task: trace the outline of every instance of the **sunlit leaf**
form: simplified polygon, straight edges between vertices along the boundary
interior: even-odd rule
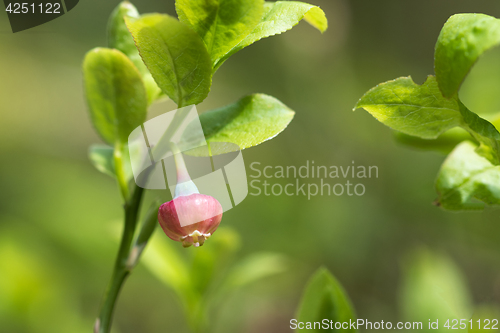
[[[138,19],[134,18],[126,18],[127,25],[133,36],[142,58],[160,88],[168,96],[180,107],[199,103],[206,98],[210,90],[212,70],[210,58],[202,39],[191,29],[185,24],[170,16],[161,14],[148,14]]]
[[[480,156],[475,152],[476,146],[470,142],[466,141],[455,148],[455,149],[447,158],[443,164],[440,171],[436,182],[436,186],[439,196],[437,203],[445,209],[454,210],[479,209],[484,207],[485,204],[492,205],[500,205],[500,166],[493,165],[486,159]]]
[[[366,110],[381,122],[397,131],[424,139],[435,139],[445,132],[455,127],[461,127],[469,132],[480,144],[478,152],[495,164],[499,164],[499,156],[500,150],[499,146],[500,134],[492,124],[469,110],[455,97],[448,99],[443,97],[438,87],[435,77],[429,76],[424,84],[416,85],[410,77],[405,77],[383,83],[371,89],[359,100],[355,108],[362,108]]]
[[[491,162],[496,165],[500,164],[500,134],[494,125],[488,121],[480,117],[475,113],[469,110],[458,100],[461,114],[466,125],[461,127],[467,130],[476,141],[479,142],[479,147],[475,150],[478,154],[486,158]]]
[[[87,53],[83,65],[86,95],[92,122],[97,131],[106,142],[113,145],[118,142],[127,143],[130,132],[145,121],[147,110],[147,95],[140,74],[129,58],[119,51],[114,49],[96,48]]]
[[[324,12],[319,7],[309,4],[296,1],[277,1],[275,2],[266,2],[264,6],[264,14],[260,22],[249,35],[234,47],[224,56],[220,59],[216,65],[216,69],[233,54],[261,39],[279,34],[291,29],[303,19],[323,33],[327,29],[328,23]]]
[[[149,104],[150,103],[157,99],[161,94],[161,90],[156,83],[142,60],[136,47],[133,38],[126,25],[124,19],[125,16],[134,18],[138,18],[139,14],[136,8],[128,1],[123,1],[113,11],[108,21],[108,47],[117,49],[129,57],[141,74],[147,92]]]
[[[355,108],[363,108],[378,120],[393,129],[409,135],[415,136],[426,139],[435,139],[441,134],[450,129],[457,126],[461,126],[463,122],[459,109],[457,100],[453,99],[449,100],[442,97],[434,77],[429,76],[424,84],[418,85],[409,77],[403,77],[380,84],[368,91],[358,102]]]
[[[458,14],[450,17],[442,29],[437,42],[435,52],[435,70],[438,83],[443,95],[447,97],[451,97],[457,93],[461,84],[472,67],[477,60],[484,52],[500,43],[500,20],[490,16],[482,14]]]
[[[263,0],[214,0],[210,1],[204,0],[176,0],[176,8],[180,21],[185,23],[192,27],[204,41],[212,60],[213,66],[220,58],[226,54],[249,34],[261,20],[263,12]]]
[[[200,116],[200,121],[206,138],[208,142],[227,142],[236,144],[240,149],[244,149],[257,145],[274,137],[284,130],[293,118],[295,112],[275,98],[262,94],[253,94],[245,97],[233,104],[214,110],[202,113]],[[217,151],[211,151],[214,155],[228,152],[223,150]],[[184,134],[188,141],[190,131],[188,127]],[[233,146],[227,148],[232,150]],[[197,155],[194,151],[192,154]]]
[[[328,270],[324,268],[320,268],[313,276],[308,283],[303,294],[296,317],[299,322],[320,322],[326,318],[334,322],[342,322],[356,321],[356,316],[350,301],[342,286]],[[332,329],[306,329],[298,331],[319,331],[338,331],[334,328]],[[341,329],[346,332],[357,332],[353,328]]]

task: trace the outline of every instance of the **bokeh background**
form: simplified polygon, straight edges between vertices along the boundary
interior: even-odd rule
[[[410,74],[418,84],[433,72],[433,48],[441,27],[452,13],[478,12],[500,17],[500,2],[492,0],[430,0],[412,1],[390,0],[310,0],[325,9],[330,27],[323,35],[304,22],[285,34],[265,39],[236,54],[216,73],[210,96],[199,107],[199,112],[228,104],[249,93],[260,92],[275,96],[297,112],[290,126],[275,139],[243,152],[246,165],[256,161],[264,165],[304,165],[308,159],[318,165],[377,165],[380,178],[365,180],[365,196],[318,196],[314,198],[278,196],[249,196],[242,204],[224,214],[223,223],[233,264],[257,253],[282,254],[287,264],[269,276],[231,292],[217,307],[210,326],[213,332],[287,332],[308,277],[320,266],[326,266],[346,288],[359,317],[375,321],[395,321],[435,315],[442,307],[421,315],[417,304],[436,303],[427,285],[439,285],[458,298],[469,316],[475,308],[494,307],[500,302],[500,210],[488,209],[482,212],[450,213],[431,205],[436,196],[433,183],[444,157],[436,153],[413,151],[394,142],[392,132],[362,110],[351,112],[358,98],[375,84]],[[36,28],[12,35],[5,12],[0,15],[0,331],[9,333],[90,332],[114,262],[121,225],[121,202],[115,181],[94,169],[87,159],[88,146],[100,142],[90,123],[83,95],[81,63],[88,49],[106,45],[106,20],[118,1],[85,0],[65,16]],[[161,270],[154,270],[155,260],[168,260],[146,249],[147,264],[139,264],[127,282],[116,309],[114,332],[190,332],[177,294],[164,281]],[[481,59],[462,88],[461,95],[467,107],[483,115],[500,111],[500,52],[493,50]],[[175,15],[173,0],[158,1],[148,0],[135,3],[140,12],[164,12]],[[194,250],[173,243],[158,229],[154,239],[189,259]],[[176,107],[167,102],[153,106],[151,117]],[[149,198],[164,194],[148,193]]]

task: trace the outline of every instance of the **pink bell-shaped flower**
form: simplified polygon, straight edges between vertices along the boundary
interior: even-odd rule
[[[219,202],[214,198],[208,195],[200,194],[196,186],[190,178],[180,152],[174,150],[174,154],[177,171],[177,182],[174,199],[161,205],[158,212],[158,220],[163,230],[168,237],[175,241],[182,242],[184,247],[195,246],[201,246],[215,231],[219,225],[222,218],[223,209]]]

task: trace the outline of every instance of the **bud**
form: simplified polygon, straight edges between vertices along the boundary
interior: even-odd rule
[[[203,245],[205,240],[209,238],[216,230],[221,220],[223,211],[219,202],[214,198],[210,196],[196,193],[185,196],[179,196],[172,200],[159,206],[158,219],[161,226],[166,235],[173,240],[182,242],[184,247],[188,247],[192,245],[197,246]]]
[[[205,241],[215,232],[222,218],[223,209],[219,202],[214,198],[208,195],[200,194],[196,186],[190,178],[182,156],[176,146],[172,144],[177,172],[177,181],[174,199],[161,205],[158,212],[158,220],[163,230],[167,236],[173,240],[182,242],[184,247],[188,247],[192,245],[196,247],[203,245]]]

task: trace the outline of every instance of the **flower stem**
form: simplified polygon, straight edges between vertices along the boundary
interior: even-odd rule
[[[102,303],[101,310],[94,329],[94,333],[109,333],[111,325],[115,304],[122,286],[130,272],[130,268],[127,264],[128,258],[130,254],[131,247],[137,222],[138,214],[143,195],[144,189],[136,185],[133,194],[129,201],[125,203],[124,207],[125,213],[125,222],[122,237],[111,280],[110,281]]]
[[[174,155],[175,162],[177,174],[177,182],[176,184],[174,198],[181,196],[186,196],[195,193],[200,193],[197,187],[190,177],[182,155],[175,143],[171,142],[170,146]]]

